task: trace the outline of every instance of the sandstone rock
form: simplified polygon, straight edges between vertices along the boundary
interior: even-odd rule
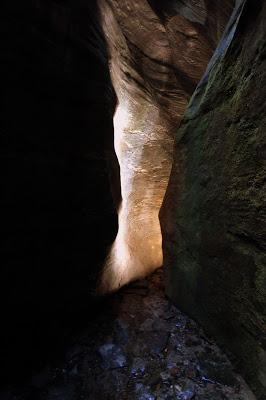
[[[238,357],[242,369],[255,389],[259,399],[264,399],[266,383],[265,350],[266,296],[265,253],[266,247],[265,200],[265,157],[266,99],[265,28],[266,8],[264,2],[258,1],[240,2],[228,29],[191,101],[180,129],[176,132],[173,170],[160,216],[163,233],[164,261],[166,272],[166,282],[167,294],[184,310],[197,319]]]
[[[118,106],[115,116],[115,138],[122,178],[121,185],[123,200],[120,211],[119,220],[120,230],[107,262],[102,284],[102,291],[111,291],[134,279],[144,276],[162,265],[161,232],[159,224],[158,215],[168,182],[172,161],[173,135],[180,123],[189,99],[201,77],[214,50],[232,10],[234,1],[219,3],[186,0],[181,2],[141,1],[102,0],[100,4],[104,29],[109,49],[112,80],[118,97]]]

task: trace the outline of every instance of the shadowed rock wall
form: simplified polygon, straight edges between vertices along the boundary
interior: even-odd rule
[[[5,1],[1,3],[0,17],[2,42],[0,55],[2,104],[0,125],[1,135],[1,180],[5,190],[1,196],[1,230],[3,237],[1,244],[1,293],[3,297],[1,308],[8,321],[0,331],[12,343],[11,333],[16,338],[22,330],[32,327],[33,333],[42,318],[58,318],[63,313],[87,307],[91,292],[95,289],[96,279],[108,250],[117,233],[117,213],[112,194],[113,188],[119,203],[119,184],[114,176],[112,189],[109,177],[113,170],[119,180],[118,166],[113,143],[113,117],[116,101],[109,74],[108,57],[96,1],[37,1]]]
[[[266,379],[266,268],[265,152],[266,148],[265,134],[266,126],[266,6],[264,1],[240,2],[239,8],[211,63],[207,73],[199,85],[191,101],[181,126],[175,137],[174,164],[160,216],[163,238],[163,247],[167,294],[184,310],[197,319],[236,355],[240,366],[260,399],[265,399]]]

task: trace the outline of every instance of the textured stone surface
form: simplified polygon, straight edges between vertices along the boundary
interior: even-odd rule
[[[104,290],[111,290],[153,270],[162,265],[161,235],[158,214],[168,181],[172,162],[173,130],[177,129],[191,95],[201,77],[214,50],[232,10],[233,1],[218,2],[213,6],[212,2],[194,1],[142,1],[102,0],[100,4],[103,24],[109,48],[112,80],[118,97],[118,106],[115,117],[115,129],[116,147],[121,167],[121,177],[123,202],[120,212],[120,228],[117,239],[110,256],[103,281]]]
[[[259,399],[265,399],[266,379],[266,271],[265,177],[266,81],[265,3],[260,1],[247,1],[238,23],[236,15],[215,56],[208,72],[197,89],[190,104],[181,127],[176,135],[173,167],[168,188],[160,216],[163,233],[164,262],[166,271],[167,294],[185,310],[198,319],[237,356],[239,364],[256,391]],[[243,5],[240,1],[240,11]]]

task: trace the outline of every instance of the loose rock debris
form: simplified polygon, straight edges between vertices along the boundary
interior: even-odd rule
[[[192,320],[182,313],[165,298],[162,281],[162,271],[158,270],[149,278],[132,284],[110,297],[107,302],[108,306],[94,321],[89,323],[89,328],[76,338],[72,346],[67,353],[63,362],[57,367],[49,368],[38,375],[33,377],[31,383],[18,391],[9,390],[2,399],[9,400],[151,400],[254,400],[255,398],[243,379],[237,374],[227,357],[212,340],[206,337],[202,329]]]

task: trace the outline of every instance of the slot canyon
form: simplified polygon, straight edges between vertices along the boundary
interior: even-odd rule
[[[1,31],[1,164],[3,189],[1,199],[1,320],[0,349],[2,368],[0,391],[0,400],[266,400],[266,65],[266,3],[262,0],[16,0],[2,0],[0,7]]]

